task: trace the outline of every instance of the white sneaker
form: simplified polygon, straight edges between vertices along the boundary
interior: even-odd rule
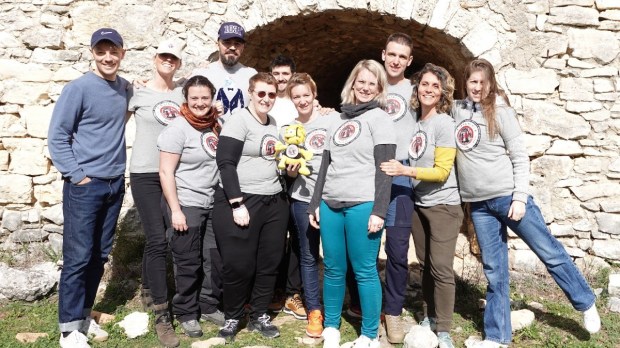
[[[323,348],[339,348],[340,346],[340,333],[338,329],[331,327],[326,327],[323,331],[321,335],[323,338]]]
[[[595,304],[593,304],[589,309],[583,312],[583,316],[584,326],[587,331],[592,334],[596,333],[600,330],[601,326],[601,322],[600,317]]]
[[[86,334],[87,337],[92,340],[98,342],[103,342],[107,340],[109,335],[106,331],[101,328],[92,317],[87,317],[83,322],[81,332]]]
[[[486,340],[482,340],[479,338],[473,338],[469,337],[464,343],[466,347],[473,348],[506,348],[507,346],[494,341]]]
[[[62,332],[59,341],[61,348],[90,348],[87,337],[79,331],[75,330],[70,333],[67,337],[63,337]]]
[[[353,348],[380,348],[380,343],[378,339],[379,338],[372,339],[364,335],[360,335],[353,343]]]

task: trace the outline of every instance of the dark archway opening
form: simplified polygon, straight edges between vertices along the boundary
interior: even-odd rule
[[[318,84],[319,98],[322,105],[333,107],[339,107],[341,89],[352,68],[360,59],[374,59],[381,62],[381,52],[389,35],[394,32],[403,32],[411,35],[414,41],[413,62],[406,72],[407,78],[428,62],[443,66],[450,71],[457,81],[457,91],[455,97],[461,98],[460,82],[463,70],[472,55],[457,39],[449,36],[439,30],[391,15],[363,10],[331,10],[305,15],[283,17],[264,26],[258,27],[247,34],[248,43],[241,62],[260,71],[268,71],[271,60],[280,53],[293,57],[297,64],[297,71],[310,73]]]

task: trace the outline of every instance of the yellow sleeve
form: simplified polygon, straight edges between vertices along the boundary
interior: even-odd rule
[[[456,148],[436,147],[434,153],[434,166],[431,168],[416,168],[417,172],[416,179],[421,181],[438,182],[445,182],[447,179],[454,164],[456,153]]]

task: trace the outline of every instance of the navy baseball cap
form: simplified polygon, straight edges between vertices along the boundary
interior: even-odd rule
[[[98,44],[100,41],[107,40],[113,43],[114,45],[123,48],[123,40],[121,36],[115,29],[107,28],[100,28],[93,33],[91,37],[91,48]]]
[[[218,38],[221,40],[227,40],[233,38],[237,38],[245,42],[244,35],[245,37],[245,31],[243,27],[237,23],[233,22],[224,22],[221,26],[218,32]]]

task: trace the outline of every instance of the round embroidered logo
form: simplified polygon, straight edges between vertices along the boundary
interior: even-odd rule
[[[261,146],[260,153],[261,157],[266,160],[273,160],[275,157],[275,146],[277,141],[278,141],[276,137],[272,135],[268,134],[265,134],[261,142]]]
[[[409,149],[409,156],[414,160],[419,160],[424,154],[426,150],[427,146],[427,142],[428,138],[426,133],[420,129],[419,131],[415,133],[410,144]]]
[[[201,144],[203,148],[203,150],[207,153],[209,157],[214,158],[216,157],[216,153],[218,142],[218,137],[213,132],[209,131],[202,133],[201,138]]]
[[[327,130],[323,128],[315,129],[307,133],[305,141],[305,147],[314,154],[321,154],[325,148],[327,136]]]
[[[481,132],[479,124],[472,120],[466,119],[461,122],[456,128],[455,133],[456,143],[459,149],[465,152],[471,151],[479,144],[481,137]]]
[[[158,103],[153,107],[153,114],[156,120],[161,124],[166,126],[175,118],[180,115],[180,108],[178,104],[174,102],[169,100],[165,100]]]
[[[333,141],[336,146],[345,146],[353,142],[360,135],[361,131],[361,123],[357,120],[349,120],[342,124],[336,131],[333,136]]]
[[[401,95],[394,93],[389,93],[387,97],[387,104],[385,110],[393,121],[395,122],[399,120],[404,116],[406,112],[408,107],[407,102]]]

